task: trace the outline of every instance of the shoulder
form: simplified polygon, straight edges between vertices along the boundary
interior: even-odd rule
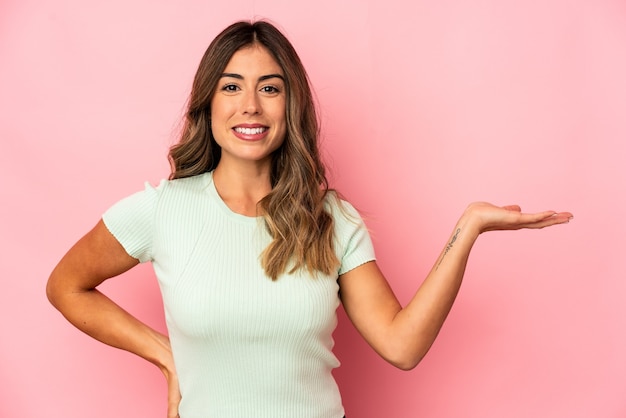
[[[328,193],[325,199],[325,208],[333,218],[335,234],[336,239],[341,243],[340,246],[346,245],[356,237],[366,237],[369,241],[369,231],[362,216],[359,212],[350,202],[346,200],[337,193],[333,191]]]
[[[336,222],[343,222],[362,223],[362,219],[360,214],[356,208],[348,201],[343,198],[335,191],[332,190],[327,192],[325,199],[325,209],[329,212]]]
[[[190,192],[205,191],[212,180],[212,172],[206,172],[201,174],[183,178],[162,180],[155,189],[160,193],[177,192]]]
[[[340,275],[357,267],[365,263],[376,259],[373,246],[368,229],[359,212],[351,203],[344,199],[335,192],[329,192],[326,197],[325,204],[327,209],[333,218],[335,229],[335,239],[334,243],[336,253],[340,262],[340,267],[338,271]]]
[[[194,194],[200,196],[206,189],[210,181],[210,176],[208,172],[204,174],[186,178],[170,180],[162,179],[156,186],[146,181],[143,189],[123,198],[114,204],[106,213],[107,217],[112,213],[119,213],[123,214],[132,213],[141,213],[145,215],[152,213],[159,208],[167,207],[172,205],[177,206],[182,202],[191,200]]]
[[[143,190],[136,194],[143,196],[143,199],[150,200],[158,206],[168,202],[178,202],[183,201],[204,195],[211,180],[211,173],[205,173],[195,176],[176,179],[163,179],[155,185],[151,184],[150,182],[146,182]]]

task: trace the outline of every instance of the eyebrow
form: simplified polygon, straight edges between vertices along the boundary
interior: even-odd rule
[[[267,75],[259,76],[258,81],[263,81],[274,78],[278,78],[284,81],[284,77],[280,74],[269,74]],[[223,77],[228,77],[242,80],[245,78],[241,75],[236,73],[224,73],[220,76]]]

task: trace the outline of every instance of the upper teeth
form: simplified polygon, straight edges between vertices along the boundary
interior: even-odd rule
[[[250,135],[259,134],[265,131],[267,129],[263,127],[250,128],[238,127],[237,128],[236,126],[235,131],[242,134]]]

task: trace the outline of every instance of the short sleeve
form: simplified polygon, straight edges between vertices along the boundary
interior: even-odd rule
[[[376,259],[372,242],[366,226],[360,215],[354,207],[349,203],[345,201],[341,201],[334,205],[332,212],[334,217],[336,228],[336,242],[340,265],[338,273],[340,275],[345,273],[365,263]]]
[[[105,225],[112,234],[120,243],[129,255],[137,259],[141,262],[151,261],[154,235],[154,224],[155,214],[158,197],[158,189],[153,187],[148,183],[146,183],[145,189],[127,197],[117,202],[104,213],[102,217]]]

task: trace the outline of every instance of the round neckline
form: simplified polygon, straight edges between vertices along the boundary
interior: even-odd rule
[[[233,219],[249,223],[256,223],[264,217],[261,216],[248,216],[235,212],[227,205],[219,194],[216,188],[215,184],[213,180],[213,171],[207,173],[208,177],[208,188],[209,192],[222,210],[226,215]]]

